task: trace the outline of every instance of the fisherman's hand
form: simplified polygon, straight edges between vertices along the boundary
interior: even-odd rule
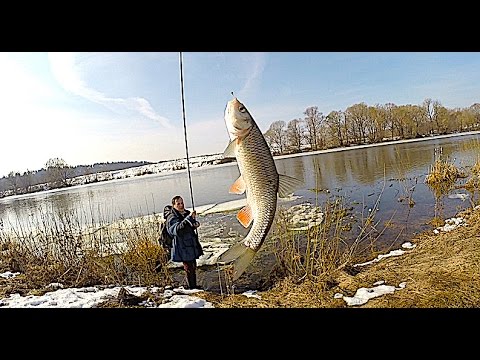
[[[191,215],[194,220],[196,216],[196,211],[192,211]]]

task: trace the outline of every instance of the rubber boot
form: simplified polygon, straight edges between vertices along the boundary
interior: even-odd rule
[[[190,269],[190,273],[188,275],[188,279],[187,277],[189,289],[195,289],[197,288],[196,279],[196,273],[195,269]]]
[[[196,274],[195,263],[193,262],[184,262],[184,269],[186,273],[186,277],[188,286],[188,289],[192,289],[196,288]]]

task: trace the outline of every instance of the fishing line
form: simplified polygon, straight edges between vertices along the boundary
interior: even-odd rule
[[[182,112],[183,114],[184,134],[186,154],[187,168],[188,176],[189,180],[190,192],[192,206],[192,210],[195,211],[193,194],[191,177],[189,161],[188,144],[187,139],[187,135],[186,120],[185,111],[184,92],[183,69],[182,52],[180,52],[179,55],[180,69],[181,91]]]

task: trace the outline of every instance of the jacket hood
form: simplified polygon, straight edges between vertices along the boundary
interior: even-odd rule
[[[163,214],[163,218],[166,220],[167,217],[171,212],[173,208],[173,206],[171,205],[167,205],[164,207]]]

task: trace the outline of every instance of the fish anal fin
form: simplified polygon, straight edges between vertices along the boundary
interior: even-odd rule
[[[251,262],[256,253],[254,250],[246,246],[243,241],[234,245],[225,252],[218,258],[217,262],[226,263],[232,263],[233,267],[233,280],[238,279],[245,271]]]
[[[230,188],[229,192],[231,193],[238,194],[242,194],[245,192],[246,188],[246,186],[242,176],[240,176],[232,185]]]
[[[303,185],[303,181],[300,180],[287,175],[279,174],[279,181],[278,196],[282,198],[288,197],[290,195],[297,189],[299,188]]]
[[[236,153],[236,147],[237,145],[236,138],[229,143],[227,147],[224,151],[223,156],[225,158],[229,158],[236,157],[235,151]]]
[[[253,220],[253,215],[251,207],[248,204],[245,206],[238,212],[237,217],[238,221],[246,228],[250,226],[250,225]]]

